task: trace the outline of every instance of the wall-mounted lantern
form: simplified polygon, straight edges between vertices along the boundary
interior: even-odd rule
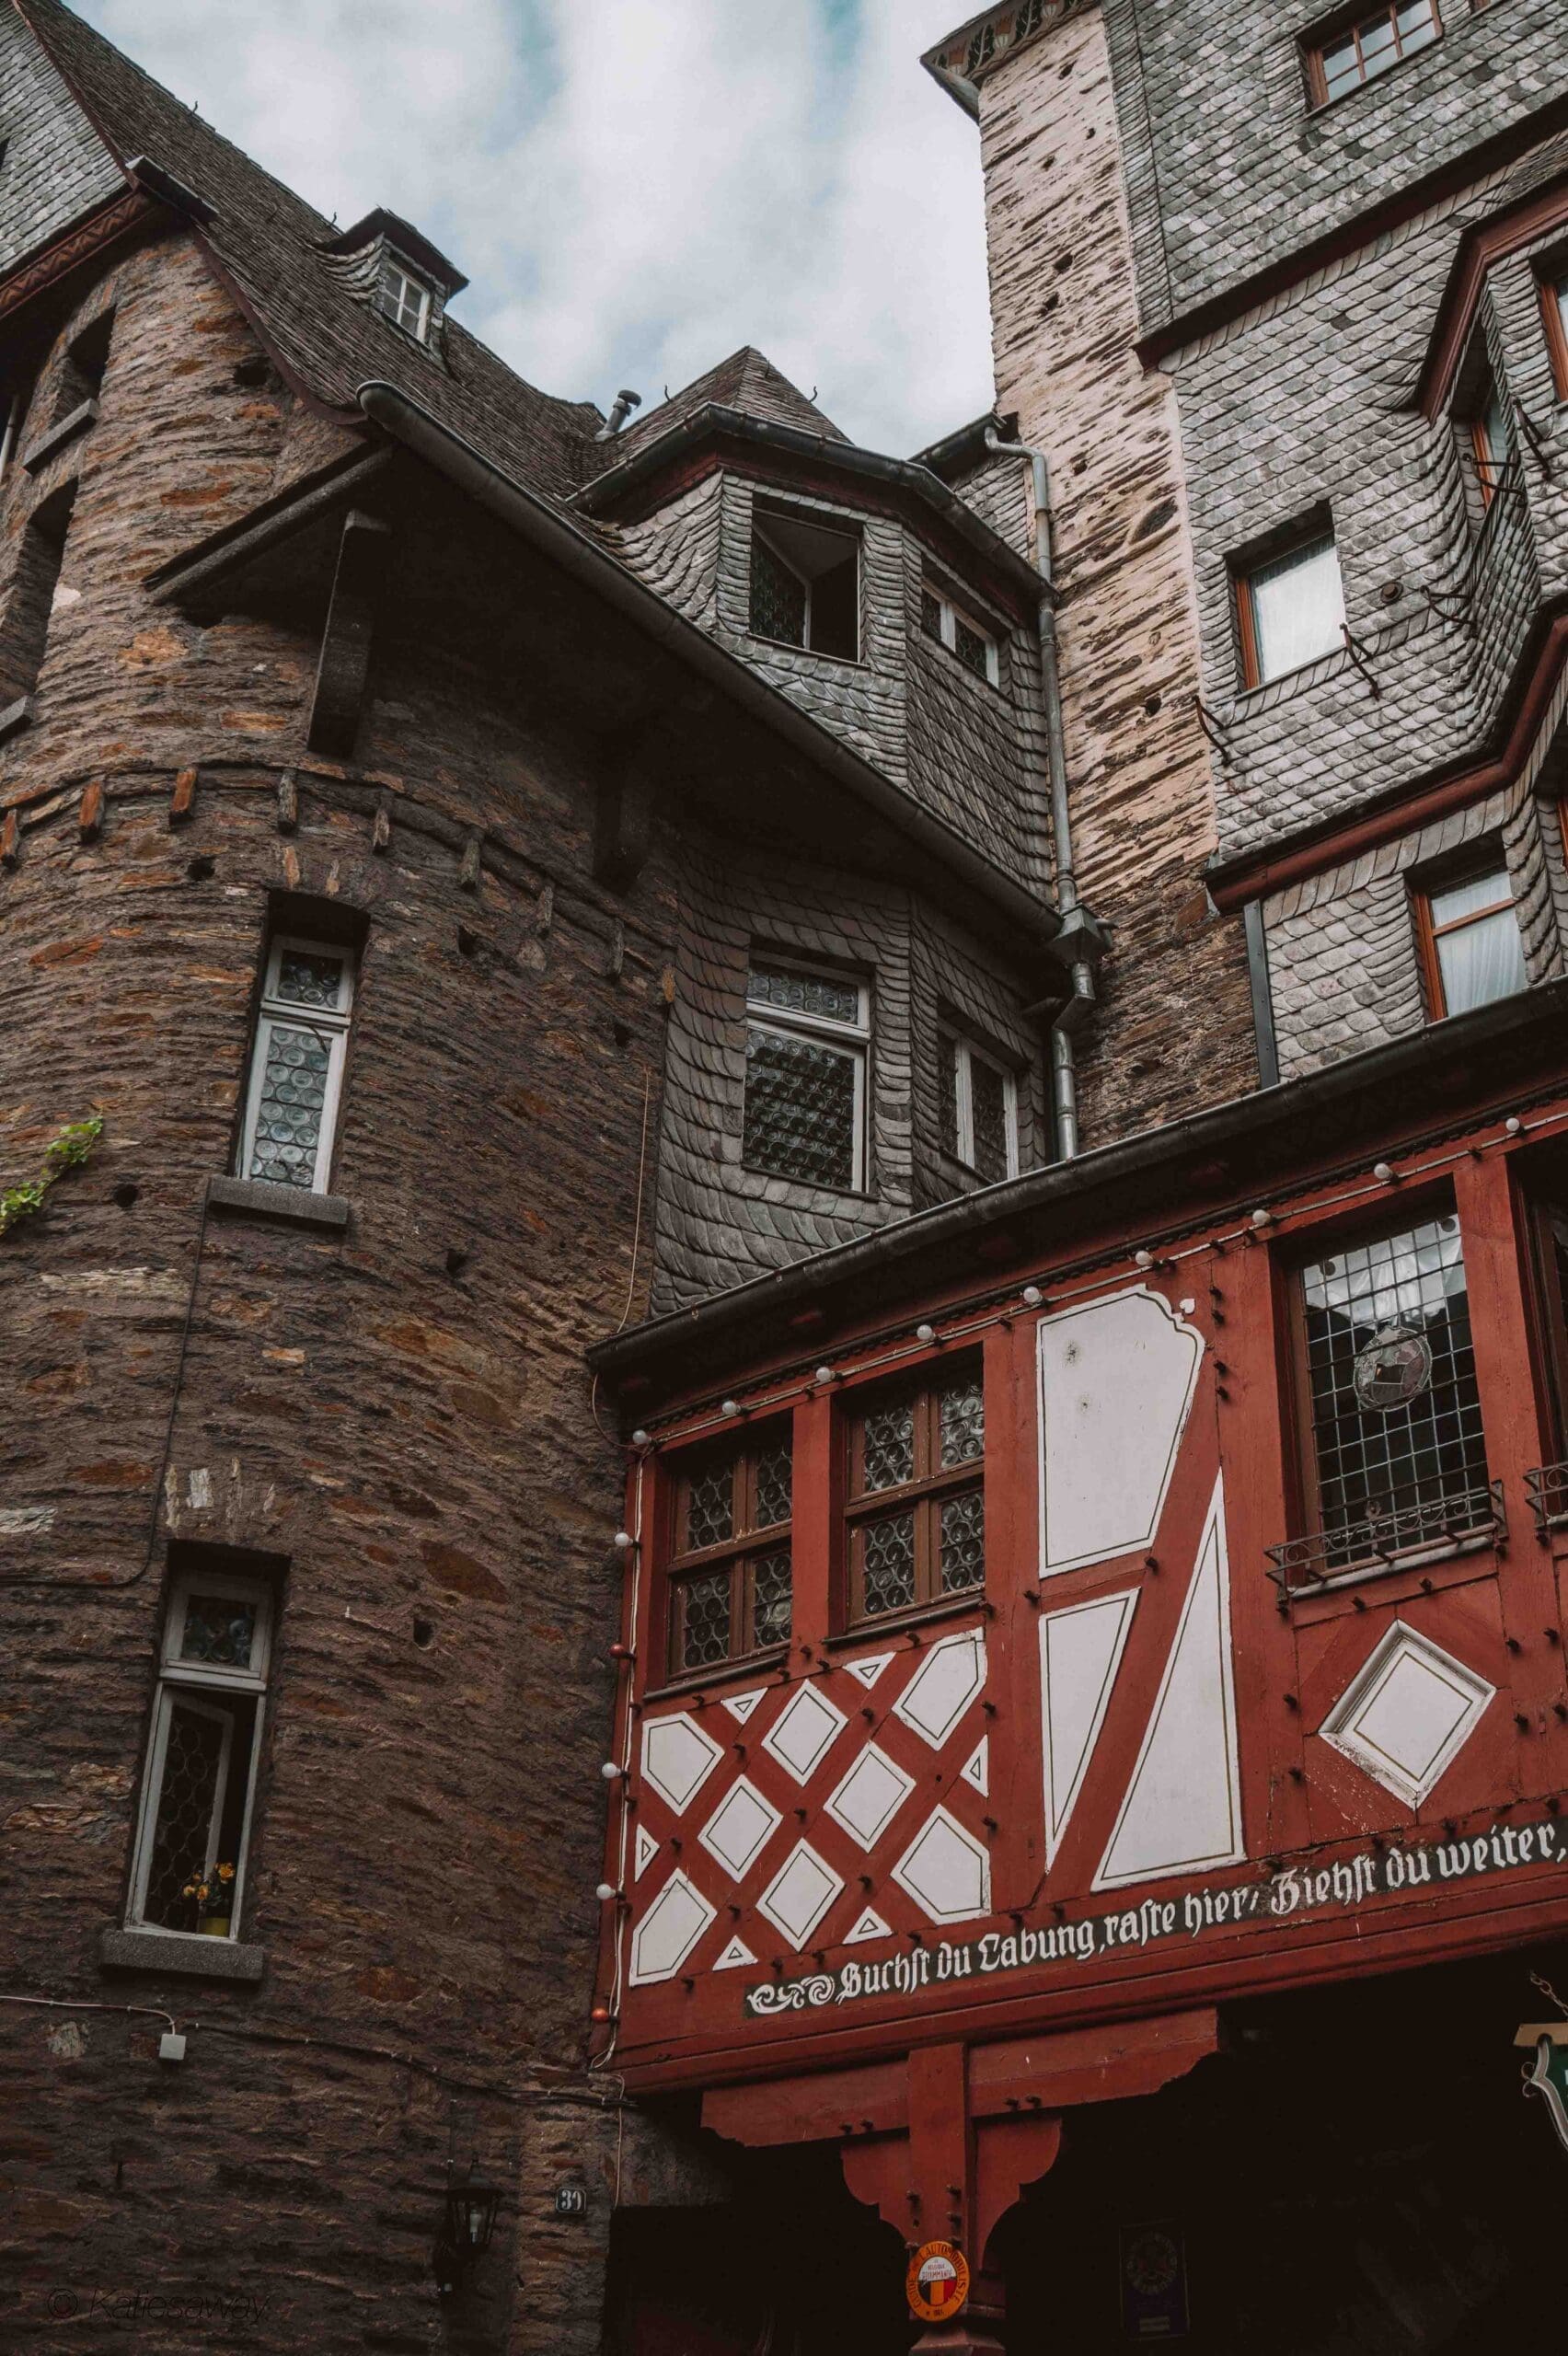
[[[501,2197],[500,2187],[469,2174],[462,2182],[450,2182],[445,2193],[444,2219],[432,2260],[439,2292],[445,2297],[456,2291],[475,2260],[490,2244]]]

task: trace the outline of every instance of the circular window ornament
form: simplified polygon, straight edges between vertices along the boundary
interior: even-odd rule
[[[1433,1372],[1433,1352],[1424,1334],[1395,1323],[1381,1330],[1355,1355],[1352,1380],[1358,1403],[1368,1411],[1387,1414],[1407,1405],[1430,1387]]]

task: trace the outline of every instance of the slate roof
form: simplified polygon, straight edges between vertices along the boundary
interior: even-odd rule
[[[611,441],[594,445],[599,464],[589,466],[589,476],[612,464],[621,465],[689,417],[710,406],[741,410],[769,423],[790,426],[846,444],[848,438],[757,349],[746,345],[630,424]]]

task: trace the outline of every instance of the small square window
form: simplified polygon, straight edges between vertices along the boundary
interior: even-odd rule
[[[237,1936],[269,1662],[272,1595],[265,1581],[194,1572],[175,1583],[168,1606],[133,1866],[129,1926],[230,1939]]]
[[[1385,0],[1385,5],[1339,28],[1331,35],[1311,41],[1307,52],[1309,84],[1314,103],[1322,104],[1339,98],[1388,71],[1400,61],[1434,43],[1444,30],[1437,0]]]
[[[678,1677],[788,1643],[791,1623],[791,1554],[792,1466],[790,1433],[758,1434],[744,1449],[708,1458],[677,1475],[674,1545],[669,1564],[668,1674]]]
[[[239,1176],[319,1192],[326,1190],[330,1172],[335,1127],[354,987],[355,956],[347,946],[279,936],[271,943],[254,1043],[238,1170]]]
[[[943,1065],[942,1139],[944,1149],[988,1184],[1016,1175],[1019,1168],[1017,1081],[1013,1072],[963,1036],[944,1033],[941,1043]]]
[[[865,1184],[866,1079],[869,1042],[868,989],[858,980],[779,963],[755,964],[749,976],[743,1159],[748,1168],[806,1184],[854,1192]]]
[[[756,637],[848,662],[859,660],[859,536],[769,511],[756,514],[752,537],[750,627]]]
[[[978,1365],[944,1370],[940,1381],[881,1392],[849,1418],[847,1427],[847,1551],[849,1617],[859,1623],[948,1598],[962,1598],[983,1587],[985,1576],[984,1496],[985,1407],[981,1372]]]
[[[996,637],[952,601],[944,592],[927,582],[921,592],[921,625],[924,634],[947,647],[969,671],[994,687],[1000,684],[999,649]]]
[[[378,290],[379,309],[396,325],[421,342],[426,340],[432,307],[432,297],[430,288],[390,253],[383,256]]]
[[[1302,668],[1343,645],[1345,615],[1335,537],[1327,531],[1239,574],[1235,583],[1243,681],[1247,687],[1255,687]]]
[[[1528,980],[1511,881],[1500,854],[1494,852],[1478,868],[1415,891],[1415,915],[1422,951],[1429,1015],[1435,1021],[1524,990]]]

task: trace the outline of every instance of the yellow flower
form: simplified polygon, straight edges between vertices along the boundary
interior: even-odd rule
[[[219,1879],[225,1881],[232,1880],[235,1873],[235,1867],[229,1864],[220,1864],[216,1869]]]

